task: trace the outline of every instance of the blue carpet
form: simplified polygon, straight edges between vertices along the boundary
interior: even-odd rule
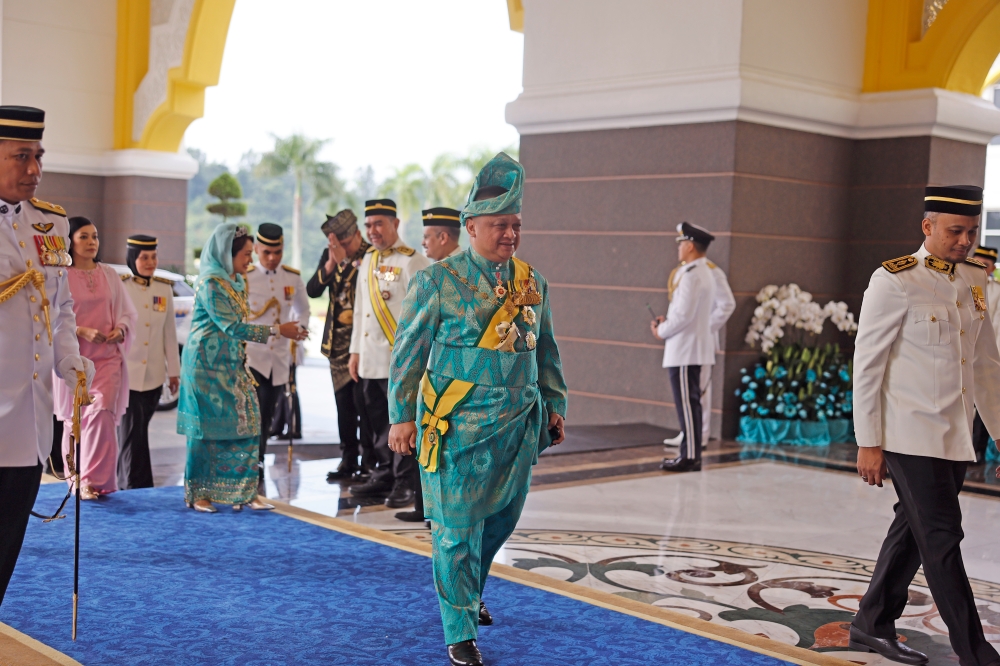
[[[0,612],[0,620],[89,666],[117,664],[228,664],[244,666],[262,664],[447,664],[438,607],[432,585],[431,559],[272,513],[223,509],[215,515],[196,514],[183,506],[181,487],[121,492],[83,507],[79,641],[70,641],[73,516],[48,525],[32,519],[14,577]],[[498,621],[480,632],[480,644],[489,665],[538,664],[568,665],[599,664],[771,665],[784,663],[770,657],[530,587],[495,578],[487,584],[486,599]],[[39,510],[52,512],[65,489],[59,484],[41,488]]]

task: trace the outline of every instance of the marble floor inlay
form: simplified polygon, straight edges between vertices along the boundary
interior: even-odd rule
[[[871,654],[848,651],[848,629],[875,565],[873,560],[791,548],[711,539],[619,533],[554,530],[517,530],[497,558],[498,562],[669,609],[793,645],[822,652],[837,652],[836,656],[861,664],[880,665],[893,663]],[[931,665],[955,664],[946,631],[920,572],[910,587],[909,604],[896,628],[910,646],[931,655]],[[987,637],[1000,647],[1000,584],[979,580],[971,581]],[[423,541],[431,539],[426,529],[394,529],[390,532]]]

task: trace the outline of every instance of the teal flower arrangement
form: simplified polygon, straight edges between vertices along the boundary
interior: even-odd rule
[[[828,419],[852,419],[852,391],[853,361],[845,357],[836,343],[817,347],[804,347],[797,344],[787,345],[776,344],[753,367],[741,369],[743,387],[735,391],[740,400],[740,413],[747,416],[791,420],[824,421]],[[767,392],[762,395],[758,388],[763,384]]]

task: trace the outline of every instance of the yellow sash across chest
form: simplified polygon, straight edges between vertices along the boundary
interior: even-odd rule
[[[376,249],[371,252],[371,258],[369,266],[369,275],[366,276],[370,301],[377,320],[391,348],[394,346],[397,323],[381,293],[378,283],[373,271],[377,269],[381,253]]]

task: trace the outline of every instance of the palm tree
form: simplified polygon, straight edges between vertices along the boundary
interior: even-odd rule
[[[440,206],[451,207],[461,207],[465,194],[461,189],[461,185],[457,173],[462,165],[461,161],[453,155],[448,153],[443,153],[435,158],[431,166],[430,172],[427,177],[427,190],[424,205],[428,207]]]
[[[312,189],[315,200],[334,199],[342,192],[342,185],[337,177],[337,167],[333,163],[321,161],[317,158],[321,150],[329,141],[309,138],[301,134],[296,134],[283,138],[271,134],[275,141],[274,149],[262,156],[255,169],[257,175],[267,177],[279,177],[289,173],[293,174],[295,186],[293,201],[292,226],[292,255],[291,262],[294,268],[300,269],[302,262],[302,235],[301,222],[303,185],[307,185]]]

